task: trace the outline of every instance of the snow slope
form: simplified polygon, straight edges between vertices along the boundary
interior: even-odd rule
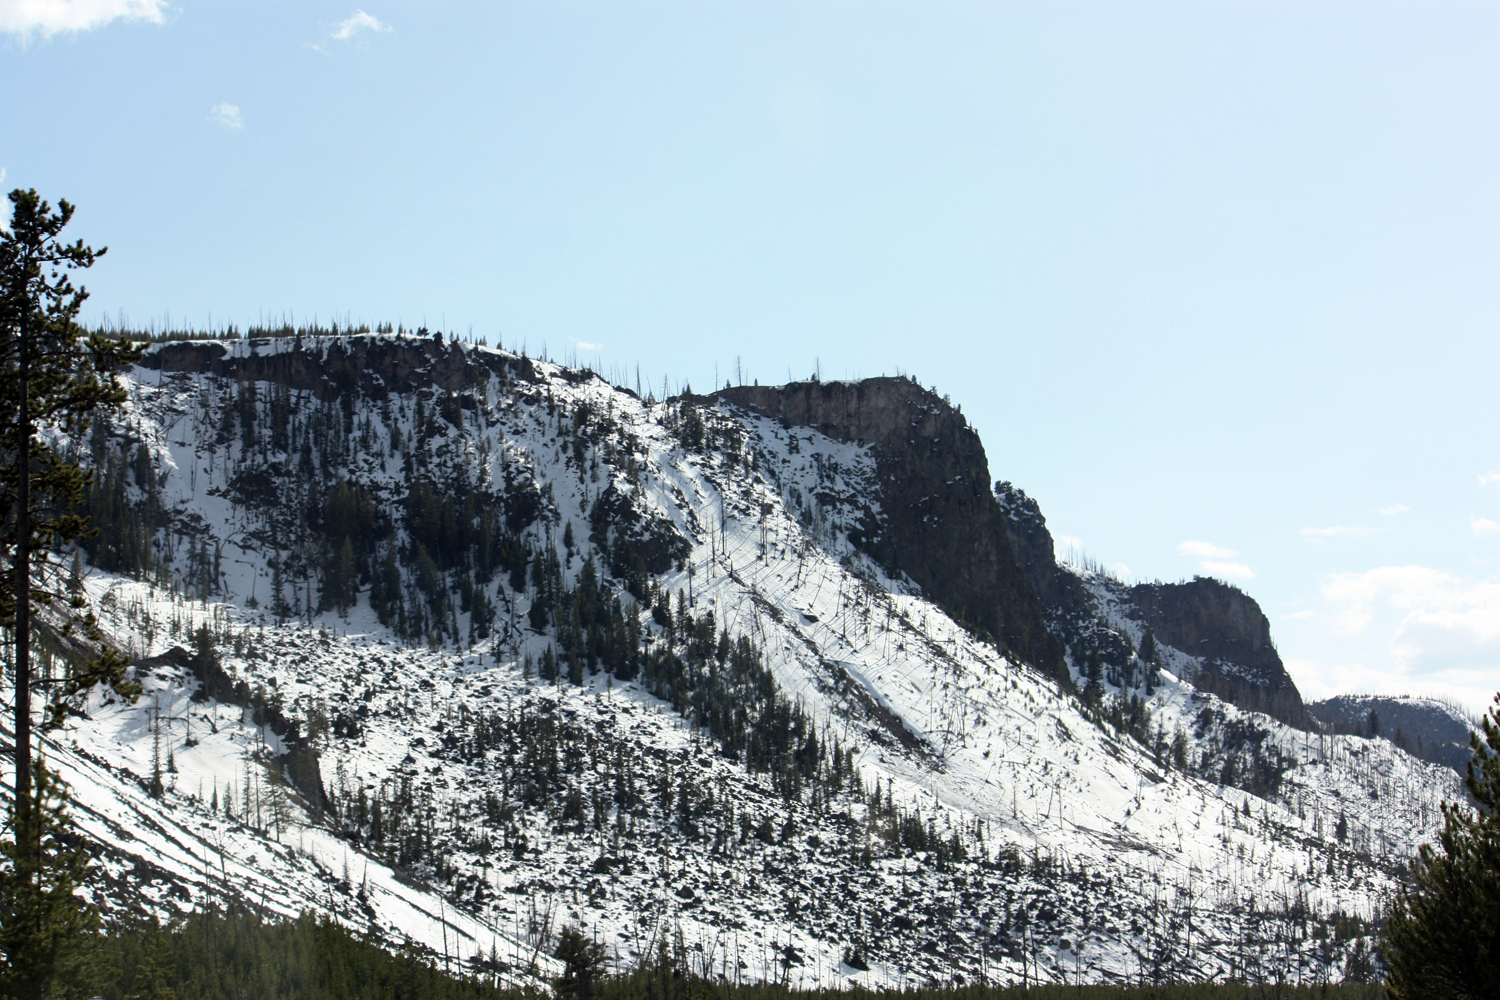
[[[907,580],[870,561],[847,536],[860,511],[880,506],[869,450],[708,402],[685,417],[679,401],[643,400],[588,373],[453,343],[420,355],[486,373],[462,399],[413,375],[413,387],[328,398],[272,380],[255,385],[263,427],[285,419],[319,443],[301,451],[223,431],[225,411],[243,404],[246,382],[208,371],[133,370],[130,405],[108,431],[109,448],[148,455],[155,485],[132,480],[124,495],[163,509],[156,549],[171,560],[149,581],[93,570],[85,585],[107,631],[137,659],[146,694],[132,705],[95,692],[54,736],[48,753],[77,792],[80,821],[103,850],[98,896],[108,907],[172,914],[215,900],[246,900],[279,913],[316,909],[396,942],[409,937],[443,960],[516,981],[549,974],[548,939],[566,922],[596,934],[623,968],[667,945],[678,961],[709,974],[812,984],[1098,980],[1226,975],[1339,976],[1347,953],[1398,885],[1405,860],[1439,825],[1438,803],[1462,797],[1456,775],[1373,739],[1307,734],[1194,690],[1192,658],[1167,646],[1154,688],[1104,684],[1104,698],[1143,699],[1145,740],[954,621]],[[445,489],[533,490],[540,515],[518,532],[535,555],[553,551],[567,589],[592,565],[623,609],[636,606],[588,528],[594,505],[613,485],[647,524],[671,525],[687,544],[651,581],[695,615],[755,644],[781,695],[812,723],[822,760],[848,760],[790,795],[656,695],[644,676],[622,681],[601,670],[544,683],[535,674],[559,627],[528,622],[537,587],[497,572],[468,604],[495,610],[480,629],[474,611],[453,611],[448,636],[403,643],[372,611],[367,580],[349,611],[321,610],[311,526],[296,511],[337,476],[362,485],[397,525],[414,475]],[[211,697],[179,653],[206,624],[228,678],[265,693],[318,754],[323,797],[291,781],[285,743],[255,709]],[[327,357],[350,338],[230,342],[229,357]],[[359,799],[400,807],[416,846],[378,844]],[[1083,574],[1103,624],[1141,643],[1141,629],[1104,580]],[[1275,773],[1250,791],[1224,779],[1252,760]],[[553,784],[529,791],[513,780],[541,754]],[[684,420],[703,419],[713,446],[684,447]],[[663,650],[669,637],[642,607],[646,649]],[[401,560],[402,587],[416,596],[414,564]]]

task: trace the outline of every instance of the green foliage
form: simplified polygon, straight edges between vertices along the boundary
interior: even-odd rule
[[[361,578],[371,579],[377,543],[389,534],[389,526],[370,492],[341,478],[327,492],[321,510],[321,541],[324,549],[321,600],[323,608],[346,612],[355,602]]]
[[[296,1000],[543,1000],[536,988],[497,987],[495,973],[511,971],[497,955],[471,957],[461,963],[422,953],[409,944],[392,951],[329,920],[308,915],[272,924],[242,910],[195,914],[168,928],[149,920],[120,924],[91,939],[91,947],[60,996],[109,1000]],[[936,985],[900,990],[799,990],[782,983],[740,984],[701,976],[679,936],[675,944],[658,938],[656,952],[627,972],[604,974],[604,949],[575,928],[564,928],[553,950],[565,969],[553,982],[558,996],[606,1000],[1246,1000],[1375,1000],[1382,994],[1379,985],[1179,984],[1146,987],[1054,985],[1040,986]]]
[[[30,809],[11,812],[11,836],[0,842],[0,957],[0,997],[42,997],[46,984],[60,972],[67,972],[82,942],[83,935],[97,923],[97,913],[91,905],[76,895],[91,870],[86,846],[72,829],[67,786],[38,758],[32,767],[33,783]]]
[[[711,610],[696,620],[685,607],[675,614],[674,643],[645,654],[641,677],[646,689],[669,704],[717,744],[727,759],[742,763],[750,774],[768,774],[774,788],[789,800],[798,800],[814,778],[828,778],[835,790],[844,773],[832,766],[832,748],[819,739],[813,720],[778,688],[760,650],[744,634],[731,642],[726,633],[718,630]]]
[[[604,947],[587,937],[576,927],[563,927],[553,956],[564,964],[564,971],[554,979],[554,986],[559,996],[576,998],[580,1000],[591,1000],[594,994],[596,981],[602,977],[607,957]]]
[[[1474,804],[1444,803],[1444,828],[1438,836],[1441,851],[1424,843],[1413,863],[1414,886],[1396,901],[1386,925],[1385,953],[1389,970],[1388,993],[1399,1000],[1493,997],[1500,980],[1500,697],[1497,693],[1494,707],[1482,722],[1484,740],[1476,734],[1470,740],[1474,752],[1465,781]]]
[[[71,284],[70,270],[90,267],[105,251],[62,242],[59,235],[73,215],[74,207],[63,200],[56,212],[34,192],[15,190],[8,195],[13,207],[10,229],[0,234],[0,367],[12,376],[0,383],[0,501],[5,512],[0,524],[0,553],[10,558],[23,546],[29,552],[86,538],[93,533],[82,508],[91,478],[73,458],[37,433],[48,426],[74,437],[87,432],[95,409],[117,407],[126,397],[115,376],[118,369],[139,359],[140,351],[128,342],[81,330],[75,321],[88,293]],[[39,558],[28,566],[29,604],[46,605],[62,598],[50,562]],[[122,680],[124,663],[105,661],[79,670],[79,685]],[[0,623],[13,626],[20,612],[19,587],[0,589]],[[77,594],[71,603],[81,609]]]
[[[72,893],[87,872],[87,856],[69,833],[66,791],[45,768],[32,762],[32,640],[51,633],[33,624],[37,608],[67,604],[63,634],[79,632],[91,642],[104,643],[79,587],[68,587],[53,553],[89,535],[88,519],[80,510],[91,479],[72,454],[57,445],[47,429],[76,441],[88,431],[94,410],[118,406],[126,397],[115,373],[141,356],[132,343],[81,330],[75,322],[88,293],[72,284],[72,271],[89,268],[104,251],[60,239],[75,210],[64,200],[55,211],[31,189],[10,192],[11,225],[0,233],[0,407],[0,558],[9,577],[0,589],[0,623],[14,634],[14,767],[11,838],[0,846],[6,865],[0,876],[0,947],[4,948],[3,992],[14,997],[39,998],[92,914]],[[63,700],[103,681],[132,697],[140,688],[125,681],[126,659],[106,647],[95,660],[75,659],[54,695],[47,726],[59,726],[65,713]]]
[[[126,442],[111,443],[105,422],[95,423],[90,437],[91,477],[78,512],[87,518],[91,530],[79,543],[93,565],[106,571],[123,573],[140,579],[152,575],[160,565],[152,548],[152,538],[167,522],[166,513],[151,466],[149,452],[142,445],[133,450]]]
[[[245,911],[197,913],[170,928],[145,920],[116,926],[93,939],[85,970],[79,978],[79,997],[98,995],[106,1000],[336,1000],[357,997],[361,1000],[462,1000],[505,997],[523,1000],[522,992],[497,990],[473,961],[470,974],[446,975],[431,958],[408,946],[392,952],[372,938],[358,936],[331,920],[308,915],[270,924]]]

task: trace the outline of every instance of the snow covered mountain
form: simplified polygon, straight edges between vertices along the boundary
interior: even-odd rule
[[[129,376],[128,408],[72,446],[96,471],[83,587],[147,691],[132,705],[99,691],[77,705],[46,751],[78,794],[77,816],[102,850],[101,903],[165,915],[215,900],[244,900],[278,913],[319,910],[397,943],[408,937],[441,961],[516,981],[549,974],[549,942],[565,923],[599,937],[622,967],[660,951],[704,974],[811,984],[1144,979],[1233,975],[1338,976],[1460,781],[1384,741],[1313,732],[1251,599],[1211,580],[1141,589],[1057,562],[1036,505],[1008,483],[993,487],[981,443],[954,406],[908,379],[739,387],[659,401],[555,364],[435,337],[351,335],[158,344]]]

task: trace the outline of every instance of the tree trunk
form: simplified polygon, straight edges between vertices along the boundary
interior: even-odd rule
[[[18,425],[17,458],[19,473],[16,520],[17,538],[15,566],[16,576],[14,598],[16,602],[15,713],[15,780],[14,813],[18,855],[30,862],[29,878],[40,879],[42,857],[39,825],[28,821],[36,806],[32,801],[30,690],[30,477],[31,435],[29,405],[29,341],[27,320],[23,318],[20,324],[18,371]],[[38,979],[22,992],[27,1000],[43,1000],[46,979]]]
[[[16,603],[15,639],[15,807],[18,817],[30,808],[31,777],[30,674],[30,489],[29,340],[27,318],[20,321],[17,376],[19,400],[17,454],[19,480],[17,489],[15,579],[14,599]],[[18,845],[25,851],[33,845]]]

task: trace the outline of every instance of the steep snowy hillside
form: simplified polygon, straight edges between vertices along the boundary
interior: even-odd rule
[[[1331,698],[1309,705],[1312,715],[1335,732],[1382,737],[1417,757],[1452,768],[1459,774],[1464,774],[1473,754],[1469,742],[1471,735],[1479,731],[1476,721],[1458,705],[1433,698],[1366,695],[1346,695]]]
[[[1065,623],[1012,536],[977,439],[948,404],[906,379],[727,390],[712,396],[644,400],[589,373],[436,338],[349,336],[159,345],[131,375],[127,412],[75,446],[96,473],[86,588],[114,640],[134,657],[147,694],[132,706],[97,694],[75,709],[50,752],[80,795],[82,822],[106,848],[105,903],[169,913],[215,898],[249,900],[284,913],[308,907],[512,980],[547,974],[548,939],[565,923],[586,927],[626,966],[666,945],[679,961],[711,975],[829,984],[1255,975],[1336,976],[1459,781],[1379,740],[1310,734],[1197,689],[1209,660],[1148,635],[1150,619],[1112,580],[1053,566],[1073,600]]]

